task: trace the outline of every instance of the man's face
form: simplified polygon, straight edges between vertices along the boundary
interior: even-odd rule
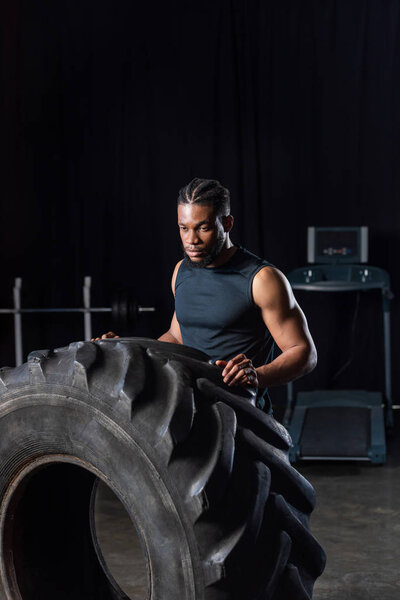
[[[178,204],[178,224],[185,257],[193,267],[204,267],[211,265],[220,252],[226,239],[226,233],[220,218],[216,216],[215,212],[212,206],[208,205],[190,204]]]

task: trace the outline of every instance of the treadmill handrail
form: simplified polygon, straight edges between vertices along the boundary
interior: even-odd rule
[[[337,281],[331,280],[333,281],[319,281],[311,283],[291,283],[292,289],[296,289],[308,291],[322,291],[330,292],[351,291],[355,291],[377,289],[382,289],[387,286],[382,282],[357,282]]]
[[[368,289],[388,289],[390,292],[390,277],[387,271],[378,267],[361,264],[339,264],[337,265],[313,264],[294,269],[288,273],[287,277],[292,286],[307,286],[301,289],[311,289],[309,286],[319,285],[329,291],[336,291],[336,287],[343,290],[345,284],[349,284],[349,290]],[[327,288],[330,283],[332,287],[328,290]]]

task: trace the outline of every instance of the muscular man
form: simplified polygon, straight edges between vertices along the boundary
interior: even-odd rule
[[[284,384],[310,372],[316,366],[317,354],[305,318],[284,275],[272,265],[231,242],[230,235],[234,220],[230,212],[230,192],[216,180],[194,179],[178,193],[178,224],[185,257],[176,265],[172,278],[172,291],[175,297],[175,310],[169,329],[158,340],[188,345],[203,351],[221,368],[223,381],[229,386],[246,386],[258,389],[258,406],[263,409],[265,390],[271,386]],[[274,341],[282,353],[271,361]]]
[[[172,291],[175,297],[175,311],[168,331],[158,339],[162,341],[188,345],[203,351],[221,368],[223,381],[229,386],[244,386],[258,389],[257,406],[264,408],[267,396],[267,411],[271,408],[266,389],[271,386],[284,384],[310,372],[316,366],[317,354],[304,315],[296,301],[288,281],[282,273],[269,263],[231,242],[230,235],[234,220],[230,212],[230,192],[216,180],[194,179],[178,193],[178,224],[185,257],[176,265],[172,278]],[[281,349],[281,354],[271,361],[274,342]],[[110,332],[101,337],[119,337]]]

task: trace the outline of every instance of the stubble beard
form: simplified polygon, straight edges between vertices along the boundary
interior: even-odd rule
[[[216,241],[214,245],[210,250],[201,260],[197,261],[192,261],[183,248],[183,253],[185,262],[192,268],[204,268],[212,264],[220,253],[224,244],[225,240],[225,235],[222,231],[218,233]]]

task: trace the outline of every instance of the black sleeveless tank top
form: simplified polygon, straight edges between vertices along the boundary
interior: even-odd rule
[[[207,354],[212,362],[220,359],[227,360],[243,352],[257,367],[271,361],[273,356],[273,339],[262,318],[260,309],[255,305],[252,295],[252,281],[257,272],[264,267],[273,265],[238,246],[235,253],[226,263],[219,267],[192,268],[185,259],[178,269],[175,286],[175,308],[184,344],[200,350]],[[264,408],[265,400],[270,404],[266,390],[259,389],[257,404],[260,408]]]

